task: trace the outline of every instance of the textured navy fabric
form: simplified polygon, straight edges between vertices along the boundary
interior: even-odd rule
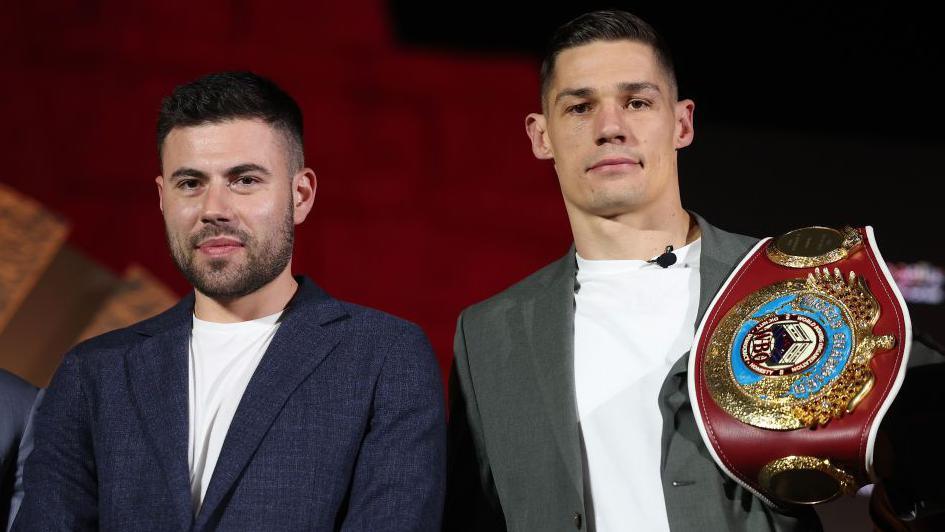
[[[0,369],[0,526],[5,527],[8,517],[15,515],[18,502],[13,497],[18,451],[37,392],[34,386],[7,371]]]
[[[300,289],[282,317],[282,323],[244,393],[230,427],[200,511],[192,514],[187,457],[188,421],[188,351],[193,305],[192,294],[160,316],[79,344],[63,361],[36,416],[36,445],[25,470],[25,498],[13,530],[358,530],[436,530],[440,523],[445,477],[445,422],[439,366],[420,327],[383,313],[332,299],[308,279],[300,278]]]

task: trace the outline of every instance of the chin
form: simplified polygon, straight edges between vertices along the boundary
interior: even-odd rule
[[[605,217],[618,215],[633,211],[645,206],[647,203],[645,196],[637,190],[629,194],[626,190],[619,193],[598,194],[590,200],[585,210],[596,215]]]

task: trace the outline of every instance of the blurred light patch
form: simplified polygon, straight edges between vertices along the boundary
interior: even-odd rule
[[[945,283],[945,272],[942,268],[926,262],[916,263],[889,263],[888,267],[905,300],[909,303],[927,304],[934,305],[941,304],[945,298],[943,287]]]

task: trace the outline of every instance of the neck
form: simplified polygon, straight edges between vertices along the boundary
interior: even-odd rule
[[[648,260],[663,253],[666,247],[670,245],[677,249],[698,239],[701,233],[695,220],[679,203],[666,207],[627,212],[614,216],[604,217],[579,213],[573,216],[569,208],[569,215],[577,252],[581,257],[591,260]]]
[[[202,320],[220,323],[232,323],[253,320],[279,312],[285,308],[296,292],[298,284],[292,276],[290,263],[280,275],[256,291],[242,297],[227,299],[212,298],[195,290],[195,305],[194,310],[196,317]]]

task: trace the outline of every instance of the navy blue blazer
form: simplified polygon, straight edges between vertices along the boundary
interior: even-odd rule
[[[8,517],[16,513],[17,501],[10,499],[13,497],[19,449],[22,438],[26,430],[27,422],[37,394],[37,388],[8,371],[0,369],[0,529],[5,529]]]
[[[422,329],[390,315],[333,299],[308,279],[299,278],[300,288],[283,315],[281,325],[247,387],[234,416],[199,513],[193,515],[187,457],[188,425],[188,350],[194,300],[192,294],[164,314],[82,343],[66,356],[36,414],[35,447],[25,469],[25,498],[13,530],[286,530],[437,530],[440,524],[445,478],[445,425],[440,370]]]

